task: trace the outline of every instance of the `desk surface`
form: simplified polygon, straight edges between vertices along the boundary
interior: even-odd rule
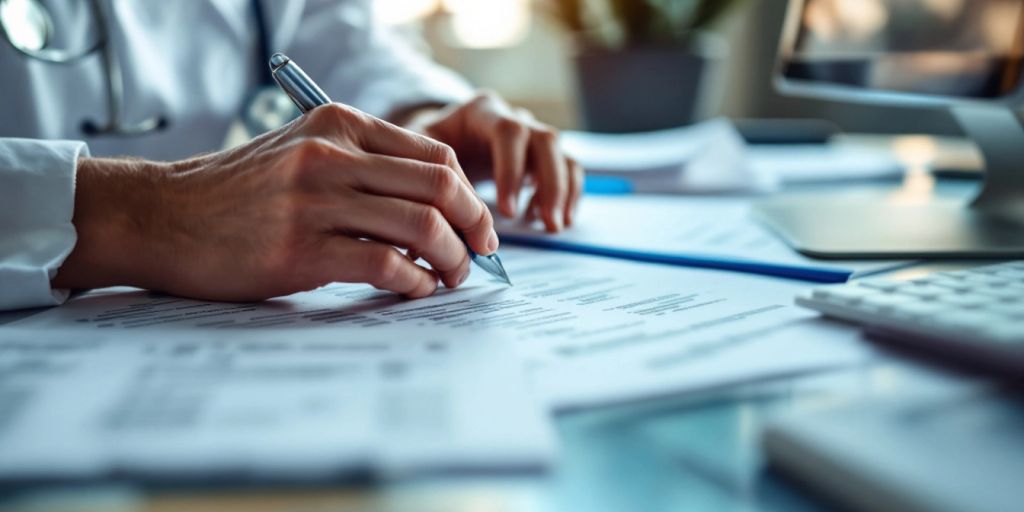
[[[613,408],[562,415],[555,419],[563,449],[561,464],[548,475],[450,477],[387,485],[349,485],[335,488],[289,489],[142,490],[116,485],[78,489],[54,489],[0,498],[0,510],[104,510],[149,511],[192,510],[261,512],[290,510],[458,512],[463,511],[639,511],[652,512],[686,510],[824,510],[832,508],[766,468],[758,445],[760,426],[779,414],[820,409],[853,400],[897,395],[916,388],[954,385],[961,379],[944,370],[930,369],[880,349],[879,356],[861,366],[823,374],[731,388]],[[927,263],[899,271],[898,278],[971,263]],[[954,194],[964,194],[972,187],[969,183],[940,184]]]

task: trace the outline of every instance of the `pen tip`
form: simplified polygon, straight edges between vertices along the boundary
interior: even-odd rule
[[[275,52],[270,58],[269,63],[271,70],[276,70],[288,63],[290,60],[287,56],[279,52]]]
[[[494,272],[495,276],[501,278],[507,285],[512,286],[511,280],[499,256],[495,253],[488,257],[495,265]]]

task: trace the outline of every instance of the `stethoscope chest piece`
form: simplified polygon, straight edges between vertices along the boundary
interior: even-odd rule
[[[0,0],[0,32],[16,51],[31,60],[59,65],[66,65],[94,55],[98,56],[105,76],[107,115],[105,121],[85,120],[80,124],[80,132],[87,136],[140,136],[167,129],[170,123],[166,115],[157,115],[135,122],[123,121],[125,86],[118,56],[113,44],[111,32],[114,17],[107,12],[101,0],[89,0],[89,8],[96,36],[77,48],[58,48],[59,42],[55,42],[56,29],[53,14],[41,0]],[[298,111],[267,76],[265,83],[248,98],[241,115],[248,131],[255,135],[283,125],[299,115]],[[253,0],[253,9],[256,15],[259,34],[260,52],[257,59],[261,71],[269,46],[268,38],[260,0]]]
[[[249,97],[242,112],[242,120],[249,135],[254,136],[279,128],[283,126],[300,115],[299,111],[287,96],[276,86],[266,85],[257,88]]]
[[[107,118],[101,122],[89,118],[81,123],[81,132],[88,136],[135,136],[144,135],[167,128],[169,122],[167,116],[159,115],[132,123],[121,120],[124,107],[124,83],[118,57],[112,43],[111,30],[111,16],[107,14],[100,0],[90,0],[89,7],[96,33],[92,41],[77,48],[51,48],[55,32],[53,15],[40,0],[0,0],[0,30],[14,49],[29,59],[56,65],[67,65],[97,54],[105,75]]]
[[[38,0],[0,0],[0,23],[10,42],[16,49],[25,52],[37,52],[46,48],[53,36],[53,21],[48,12]]]

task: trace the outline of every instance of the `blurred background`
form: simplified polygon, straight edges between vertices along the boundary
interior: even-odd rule
[[[495,90],[515,104],[531,109],[541,120],[560,128],[613,132],[641,131],[677,126],[720,115],[739,120],[774,119],[828,119],[848,132],[958,135],[960,130],[946,111],[915,108],[875,107],[779,96],[772,87],[772,75],[788,2],[781,0],[374,0],[380,18],[420,43],[437,61],[460,72],[477,86]],[[882,0],[816,0],[839,12],[850,12],[862,20],[885,8]],[[941,1],[942,5],[956,4],[969,9],[967,0]]]

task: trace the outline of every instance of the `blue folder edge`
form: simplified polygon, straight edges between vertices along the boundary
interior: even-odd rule
[[[764,262],[713,255],[660,253],[582,244],[526,235],[503,234],[501,238],[502,243],[635,261],[680,266],[716,269],[780,277],[822,283],[844,283],[852,276],[852,271]]]

